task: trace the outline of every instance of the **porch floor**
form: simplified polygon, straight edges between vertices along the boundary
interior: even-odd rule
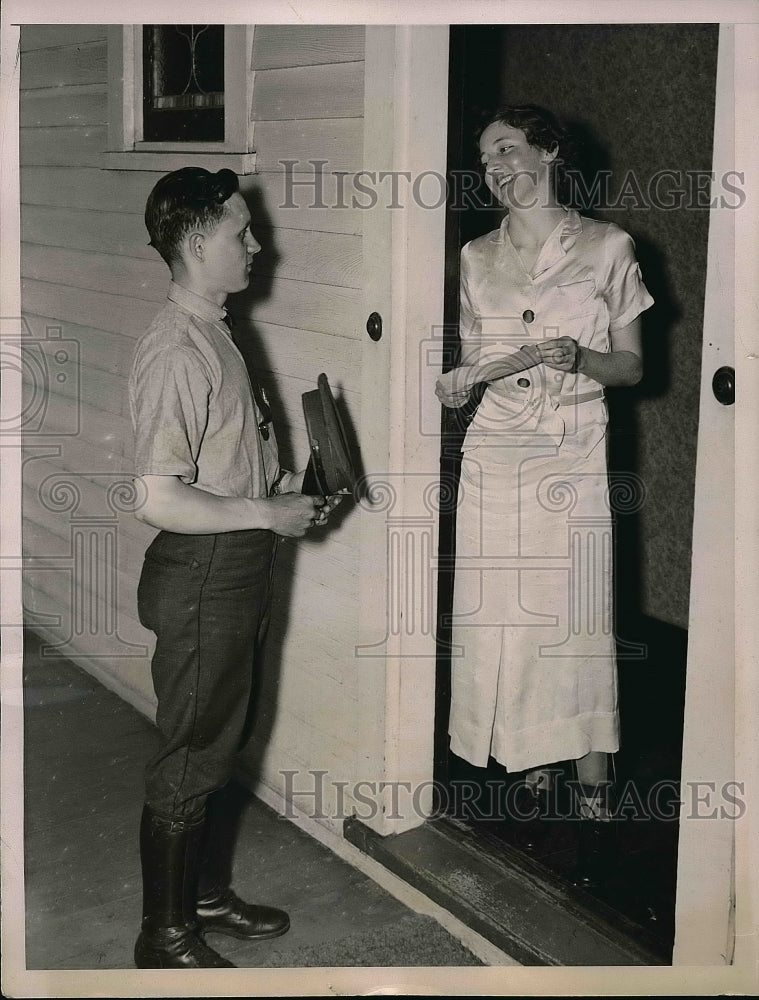
[[[40,639],[29,633],[25,658],[25,830],[26,968],[32,970],[132,969],[132,951],[141,916],[141,885],[137,833],[142,805],[142,769],[157,740],[152,723],[74,664],[61,658],[40,658]],[[209,934],[209,943],[241,968],[480,966],[485,964],[432,917],[417,913],[312,837],[240,788],[241,819],[235,858],[235,885],[242,895],[280,906],[291,914],[291,930],[273,941],[247,942]]]
[[[662,960],[575,903],[559,884],[551,885],[528,870],[517,852],[500,847],[493,853],[437,820],[399,837],[378,838],[357,823],[345,830],[348,842],[389,871],[426,898],[454,917],[444,925],[407,905],[408,895],[395,895],[237,785],[232,791],[240,817],[233,879],[240,894],[286,908],[291,915],[291,931],[274,941],[248,942],[210,935],[209,942],[241,968],[446,967],[494,965],[656,965]],[[26,638],[24,670],[24,807],[27,970],[129,969],[142,907],[137,832],[142,805],[143,767],[156,744],[156,732],[150,721],[76,665],[60,657],[41,657],[42,640],[30,632]],[[460,940],[447,929],[464,926]]]

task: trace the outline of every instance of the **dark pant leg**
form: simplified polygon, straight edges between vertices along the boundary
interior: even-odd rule
[[[259,636],[267,617],[276,536],[266,531],[248,531],[209,535],[183,535],[161,531],[147,551],[138,592],[139,620],[156,633],[156,648],[151,667],[158,704],[156,721],[161,739],[160,748],[146,768],[146,802],[154,812],[165,817],[190,817],[203,809],[207,795],[229,781],[237,752],[241,748],[250,699]]]

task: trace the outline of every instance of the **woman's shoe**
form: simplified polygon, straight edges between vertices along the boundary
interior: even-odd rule
[[[571,876],[572,883],[580,887],[595,888],[608,882],[615,864],[616,852],[617,821],[615,817],[615,797],[612,782],[608,782],[595,786],[579,784],[576,798],[577,856],[575,868]]]
[[[544,840],[547,832],[546,822],[549,817],[549,792],[531,783],[522,782],[514,786],[510,797],[509,814],[515,825],[515,846],[524,851],[533,852],[538,849]]]
[[[616,822],[612,819],[580,819],[577,824],[578,832],[578,842],[576,866],[571,876],[572,883],[578,887],[593,888],[606,884],[613,872],[616,855]]]

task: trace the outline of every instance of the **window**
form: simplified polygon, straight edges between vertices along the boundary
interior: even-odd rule
[[[221,25],[123,25],[108,28],[108,77],[109,111],[108,149],[103,156],[103,168],[167,171],[186,164],[191,153],[193,163],[214,171],[226,166],[239,174],[254,173],[255,165],[250,118],[253,76],[251,65],[253,27]]]
[[[224,29],[222,25],[144,25],[142,31],[143,65],[143,139],[151,141],[224,141]]]

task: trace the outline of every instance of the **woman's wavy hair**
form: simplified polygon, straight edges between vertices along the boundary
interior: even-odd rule
[[[475,134],[475,141],[478,142],[484,130],[492,124],[498,122],[523,131],[528,142],[531,146],[550,152],[556,150],[556,156],[550,165],[554,191],[559,202],[565,204],[571,200],[571,190],[570,175],[575,171],[578,152],[576,140],[559,122],[552,112],[537,105],[525,104],[523,105],[503,105],[494,110],[484,112]]]
[[[199,167],[185,167],[167,174],[156,183],[147,200],[145,212],[145,224],[150,236],[149,245],[154,247],[170,267],[181,259],[181,244],[186,235],[195,230],[212,232],[225,213],[224,203],[240,188],[237,175],[229,169],[222,169],[214,173]]]

